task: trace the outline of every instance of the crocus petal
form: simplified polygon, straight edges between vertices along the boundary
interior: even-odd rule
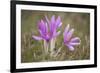
[[[64,32],[64,33],[68,33],[70,26],[70,24],[68,24],[65,29]]]
[[[53,36],[54,37],[58,36],[61,32],[62,31],[60,31],[56,32]]]
[[[71,29],[66,35],[66,41],[69,41],[71,38],[73,34],[74,30],[75,29]]]
[[[38,36],[34,36],[33,34],[32,38],[36,40],[42,40],[42,38]]]
[[[70,51],[74,51],[74,47],[71,45],[67,45]]]
[[[80,44],[80,40],[79,37],[74,37],[76,38],[72,38],[69,44],[75,46],[75,45],[79,45]]]
[[[69,44],[73,46],[80,45],[80,42],[70,42]]]
[[[45,35],[47,36],[44,38],[47,42],[48,41],[51,39],[49,35]]]
[[[38,24],[39,31],[40,30],[43,32],[45,32],[45,26],[43,20],[41,20]]]
[[[46,21],[45,23],[43,20],[41,20],[38,26],[40,30],[44,33],[47,33],[48,31],[48,29],[46,25]]]
[[[54,14],[51,19],[51,21],[49,25],[50,27],[50,31],[52,34],[55,30],[56,31],[55,19],[55,18]]]
[[[47,16],[45,16],[47,23],[49,26],[50,31],[53,35],[54,30],[55,32],[56,30],[55,31],[56,27],[55,16],[54,15],[51,17],[51,21],[48,20]]]
[[[66,40],[67,34],[69,30],[70,26],[69,24],[68,24],[65,29],[63,35],[64,36],[64,40]]]
[[[47,23],[45,23],[46,33],[48,32],[48,27]]]
[[[51,24],[54,24],[55,22],[55,15],[53,15],[51,19]]]
[[[80,38],[78,37],[74,37],[76,38],[72,38],[70,42],[75,43],[80,43]]]
[[[58,16],[58,18],[56,20],[56,26],[59,27],[62,25],[60,16]]]
[[[44,33],[48,33],[48,27],[46,22],[42,21],[43,26],[44,30],[43,29]]]
[[[71,41],[72,42],[80,42],[80,38],[78,37],[74,37],[76,38],[72,38]]]
[[[53,25],[55,21],[53,20],[55,20],[55,16],[52,16],[51,20],[50,22],[47,16],[45,16],[46,20],[50,30],[51,33],[53,26]]]
[[[44,38],[46,37],[46,33],[43,33],[42,30],[39,30],[41,37]]]
[[[47,16],[45,16],[45,18],[48,24],[50,24],[50,22]]]
[[[50,36],[47,34],[42,33],[41,29],[40,31],[39,29],[40,34],[43,39],[48,40],[50,39]]]
[[[60,27],[61,27],[62,23],[62,22],[57,26]]]

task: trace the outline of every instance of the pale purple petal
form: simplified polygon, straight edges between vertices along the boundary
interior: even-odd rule
[[[48,27],[47,23],[45,23],[46,31],[47,34],[48,32]]]
[[[47,22],[50,26],[50,22],[47,16],[45,16]]]
[[[73,34],[74,30],[75,29],[71,29],[66,35],[66,41],[69,41],[71,38]]]
[[[45,23],[43,20],[41,20],[38,26],[40,30],[44,33],[47,33],[48,31],[48,29],[46,25],[46,21]]]
[[[69,30],[70,26],[69,24],[68,24],[65,29],[63,35],[64,36],[64,40],[66,40],[67,34]]]
[[[48,40],[50,39],[50,36],[47,34],[42,33],[39,29],[40,34],[43,39]]]
[[[55,16],[54,14],[51,18],[51,24],[54,24],[55,22]]]
[[[72,38],[71,41],[72,42],[80,42],[80,38],[78,37],[74,37],[76,38]]]
[[[53,36],[56,31],[56,27],[55,20],[55,16],[52,16],[50,24],[50,34]]]
[[[71,45],[75,46],[76,45],[80,45],[80,39],[77,37],[74,38],[73,37],[69,43]]]
[[[39,31],[40,30],[43,32],[45,32],[45,29],[43,20],[41,20],[38,24]]]
[[[43,26],[44,30],[43,29],[44,33],[46,33],[48,32],[48,27],[46,22],[42,21]]]
[[[62,23],[62,22],[57,26],[60,27],[61,27]]]
[[[44,39],[49,40],[50,40],[50,36],[48,35],[46,35]]]
[[[58,18],[56,20],[56,24],[57,28],[61,26],[62,24],[60,16],[58,16]]]
[[[53,34],[54,31],[56,31],[56,24],[55,20],[55,16],[54,14],[51,18],[51,21],[48,20],[47,16],[45,16],[47,23],[49,26],[50,32]]]
[[[46,37],[46,33],[44,33],[40,30],[39,30],[41,37],[45,38]]]
[[[42,38],[38,36],[34,36],[33,34],[32,38],[36,40],[42,40]]]
[[[69,45],[76,46],[76,45],[80,45],[80,42],[70,42]]]
[[[62,31],[60,31],[56,32],[53,36],[54,37],[58,36],[61,32]]]
[[[70,28],[70,24],[68,24],[65,29],[64,32],[64,33],[68,33],[68,32]]]
[[[71,45],[67,45],[70,51],[74,51],[74,47]]]
[[[51,19],[50,26],[50,30],[52,34],[54,32],[56,28],[55,21],[55,16],[53,15]]]

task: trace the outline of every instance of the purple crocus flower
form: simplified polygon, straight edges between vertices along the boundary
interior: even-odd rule
[[[59,15],[56,20],[54,14],[51,18],[51,20],[49,20],[46,16],[46,20],[40,20],[38,24],[38,30],[40,34],[40,36],[37,36],[33,35],[32,38],[36,40],[46,40],[48,42],[53,38],[54,38],[60,34],[60,33],[61,32],[56,30],[61,26],[62,23]]]
[[[64,34],[63,32],[64,43],[69,49],[70,51],[74,51],[74,46],[79,45],[80,44],[80,40],[79,37],[73,37],[73,35],[74,29],[70,29],[70,26],[69,23],[65,29]]]

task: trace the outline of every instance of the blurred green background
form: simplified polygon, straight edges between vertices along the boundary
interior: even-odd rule
[[[81,43],[80,45],[75,47],[75,51],[69,51],[69,49],[65,46],[63,44],[63,47],[58,57],[50,59],[49,60],[49,56],[46,61],[58,61],[75,60],[83,60],[90,59],[90,14],[88,13],[84,13],[68,12],[62,12],[46,11],[42,11],[26,10],[21,10],[21,62],[23,63],[28,62],[26,63],[31,62],[40,62],[44,61],[42,59],[42,49],[41,45],[42,47],[41,41],[37,41],[32,39],[32,34],[34,33],[35,35],[39,35],[38,28],[37,29],[37,24],[40,19],[45,19],[45,17],[46,15],[49,19],[53,16],[51,15],[60,16],[61,18],[62,24],[61,31],[62,29],[62,33],[56,38],[58,38],[56,44],[56,48],[62,47],[61,46],[62,41],[63,43],[63,32],[65,28],[68,25],[66,24],[70,24],[71,28],[74,28],[75,30],[74,34],[72,35],[77,36],[81,39]]]

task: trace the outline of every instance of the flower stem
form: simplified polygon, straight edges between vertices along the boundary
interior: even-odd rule
[[[48,54],[49,48],[49,42],[46,42],[44,39],[44,50],[45,58]]]
[[[52,38],[54,39],[51,39],[50,44],[50,55],[51,57],[54,51],[55,46],[56,38]]]

